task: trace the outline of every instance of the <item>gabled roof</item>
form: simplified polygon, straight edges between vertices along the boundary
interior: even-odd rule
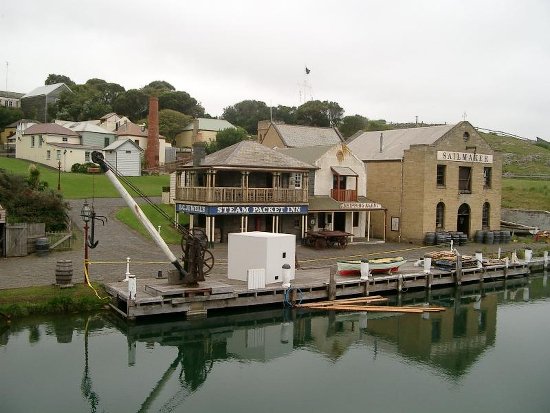
[[[74,136],[78,137],[80,135],[72,130],[57,124],[53,123],[45,123],[41,124],[35,124],[29,127],[24,131],[23,135],[44,134],[60,135],[69,136]]]
[[[225,129],[232,128],[236,128],[231,123],[223,119],[198,118],[188,124],[183,130],[186,131],[194,129],[194,123],[198,121],[198,130],[211,131],[219,131]]]
[[[41,123],[40,121],[29,119],[21,119],[19,120],[14,122],[6,126],[10,128],[15,128],[19,125],[25,123],[33,123],[37,124]]]
[[[380,131],[364,132],[348,142],[347,145],[356,156],[363,161],[368,160],[398,160],[402,158],[405,150],[409,149],[411,145],[422,144],[433,144],[457,125],[453,124],[436,126],[389,130]],[[382,151],[380,151],[380,138],[382,134]]]
[[[325,145],[332,145],[343,142],[343,139],[336,128],[316,127],[296,125],[276,124],[272,123],[271,127],[275,128],[286,147],[307,147]]]
[[[120,139],[122,140],[117,140],[112,143],[103,149],[105,151],[113,151],[128,143],[132,145],[141,151],[143,151],[143,149],[132,140],[130,139]]]
[[[291,157],[253,141],[245,140],[206,156],[201,161],[200,166],[219,167],[242,167],[283,170],[284,169],[298,170],[309,169],[317,169],[314,166]],[[184,166],[193,166],[191,162]]]
[[[0,96],[2,97],[16,99],[20,99],[20,98],[25,95],[22,93],[7,91],[0,91]]]
[[[126,122],[121,124],[116,132],[117,136],[129,136],[146,137],[148,136],[148,132],[147,128],[141,126],[130,122]]]
[[[113,134],[113,133],[89,121],[84,121],[82,122],[69,122],[62,125],[74,131],[79,132],[90,132],[108,134]]]
[[[57,90],[60,88],[66,88],[66,90],[71,91],[70,88],[63,83],[55,83],[57,84],[46,85],[33,89],[32,91],[22,96],[22,98],[26,98],[36,96],[44,95],[48,95]]]
[[[331,148],[335,145],[323,145],[321,146],[302,147],[296,148],[279,148],[275,149],[275,150],[285,154],[299,160],[313,165],[319,159]]]

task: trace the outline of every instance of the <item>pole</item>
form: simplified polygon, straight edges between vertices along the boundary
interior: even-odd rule
[[[59,191],[61,190],[60,181],[61,166],[61,162],[59,159],[58,164],[58,181],[57,190]]]
[[[84,256],[85,266],[84,283],[87,283],[87,279],[86,277],[87,273],[89,276],[89,265],[88,258],[89,260],[88,249],[88,231],[89,227],[88,226],[88,222],[85,222],[84,229]]]

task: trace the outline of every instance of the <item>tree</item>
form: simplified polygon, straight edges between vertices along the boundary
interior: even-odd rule
[[[357,114],[352,116],[345,116],[342,120],[341,125],[340,123],[339,129],[343,136],[347,138],[351,136],[355,133],[361,130],[366,130],[368,123],[368,119],[360,115]]]
[[[157,80],[150,83],[142,88],[141,91],[148,96],[155,96],[157,97],[166,92],[175,91],[175,87],[168,83],[169,82]]]
[[[233,105],[225,108],[223,114],[223,118],[234,125],[242,127],[250,134],[256,134],[258,121],[261,120],[269,119],[270,115],[270,111],[267,105],[263,101],[249,100],[245,100]]]
[[[272,115],[274,120],[282,121],[287,124],[296,124],[296,113],[297,107],[291,107],[279,105],[275,108],[273,108]]]
[[[171,109],[196,118],[204,116],[204,108],[192,97],[187,92],[181,91],[171,91],[162,93],[159,97],[159,109]]]
[[[92,78],[87,81],[86,84],[91,87],[98,91],[102,96],[101,100],[106,104],[112,107],[115,100],[120,94],[125,92],[125,88],[117,83],[109,83],[102,79]]]
[[[164,109],[159,111],[159,130],[160,134],[167,138],[167,141],[174,143],[176,135],[181,132],[182,132],[185,127],[192,121],[192,117],[174,110],[170,109]]]
[[[45,85],[50,85],[58,83],[63,83],[68,86],[71,87],[75,85],[76,85],[74,81],[71,80],[68,76],[55,74],[49,74],[46,80],[45,81]]]
[[[216,140],[209,142],[206,146],[206,153],[212,153],[224,148],[228,147],[234,144],[248,139],[248,134],[246,130],[240,127],[235,128],[228,128],[218,131],[216,135]]]
[[[369,120],[368,123],[366,130],[369,131],[380,131],[385,130],[392,129],[392,125],[387,125],[387,123],[384,119],[381,119],[377,120]]]
[[[341,121],[344,111],[336,102],[313,100],[314,101],[309,101],[298,107],[296,111],[296,121],[298,124],[312,126],[323,127],[338,126]]]
[[[0,130],[4,129],[8,125],[17,121],[24,118],[24,114],[22,110],[18,108],[9,108],[0,106]]]
[[[71,92],[65,91],[61,93],[59,99],[56,103],[54,112],[55,117],[66,120],[82,121],[100,118],[104,114],[112,111],[112,106],[106,101],[102,92],[93,86],[86,84],[82,85],[74,85]],[[49,115],[52,115],[51,110]]]
[[[133,121],[136,121],[146,116],[148,111],[148,97],[143,91],[135,89],[131,89],[118,95],[113,104],[113,110],[120,115],[125,115]]]

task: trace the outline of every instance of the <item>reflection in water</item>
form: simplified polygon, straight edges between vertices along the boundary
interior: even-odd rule
[[[506,284],[499,283],[489,289],[479,290],[479,286],[465,286],[446,295],[437,292],[412,294],[393,299],[405,303],[421,303],[425,301],[449,307],[443,313],[405,314],[311,312],[291,310],[274,310],[214,317],[198,321],[171,321],[159,323],[129,324],[111,314],[56,318],[46,323],[44,329],[47,335],[55,335],[57,343],[73,345],[75,334],[83,336],[83,369],[80,391],[91,412],[101,411],[100,402],[107,399],[94,386],[90,367],[94,362],[89,351],[95,340],[90,340],[90,334],[97,331],[119,332],[126,335],[128,375],[141,364],[136,350],[139,344],[153,353],[156,346],[174,349],[172,361],[167,361],[160,375],[144,377],[150,390],[133,395],[138,398],[139,411],[173,411],[201,387],[222,361],[232,361],[268,363],[276,359],[288,357],[297,350],[312,352],[335,364],[354,348],[368,348],[375,362],[381,354],[394,356],[434,369],[452,381],[457,381],[469,371],[487,350],[495,345],[497,324],[497,305],[519,304],[550,296],[550,290],[546,276],[532,279],[509,280]],[[39,325],[31,323],[0,327],[0,349],[8,344],[10,335],[28,331],[28,343],[35,345],[43,339]],[[104,355],[94,354],[95,359]]]

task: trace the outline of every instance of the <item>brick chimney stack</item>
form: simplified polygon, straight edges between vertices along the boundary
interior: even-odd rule
[[[150,95],[149,100],[148,125],[148,135],[147,148],[145,152],[145,156],[147,168],[154,168],[159,166],[159,126],[158,103],[158,98]]]

